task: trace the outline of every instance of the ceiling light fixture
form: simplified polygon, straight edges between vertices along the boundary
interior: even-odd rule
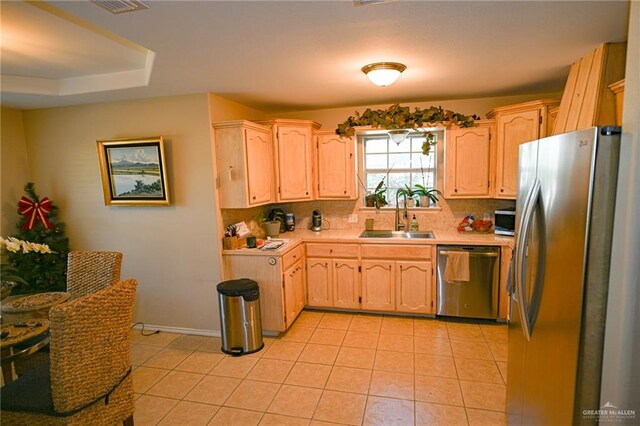
[[[388,134],[391,140],[398,145],[403,142],[406,138],[410,131],[406,129],[398,129],[396,130],[388,130]]]
[[[393,62],[379,62],[366,65],[362,68],[362,72],[366,75],[373,84],[383,87],[393,84],[397,80],[400,75],[406,68],[404,64]]]

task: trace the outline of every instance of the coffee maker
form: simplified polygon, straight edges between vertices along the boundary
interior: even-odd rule
[[[322,230],[322,216],[318,210],[314,210],[312,216],[311,230],[316,232]]]

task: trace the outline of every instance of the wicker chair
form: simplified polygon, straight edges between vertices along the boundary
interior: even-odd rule
[[[102,251],[73,251],[68,254],[67,269],[67,290],[71,295],[70,301],[115,284],[120,280],[120,275],[123,253]],[[27,358],[21,359],[15,362],[16,375],[20,376],[48,360],[49,345]]]
[[[92,251],[73,251],[68,254],[67,273],[67,290],[71,295],[72,300],[107,287],[116,283],[120,280],[120,275],[122,259],[122,253],[116,252]]]
[[[133,425],[134,398],[131,375],[130,336],[129,332],[133,315],[133,308],[137,284],[136,280],[125,280],[103,290],[54,307],[50,310],[51,356],[49,361],[0,389],[2,424],[19,425],[110,425],[122,422],[126,425]]]

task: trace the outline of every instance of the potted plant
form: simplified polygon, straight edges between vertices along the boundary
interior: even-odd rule
[[[286,216],[283,210],[279,208],[275,208],[270,211],[270,212],[268,217],[270,221],[278,221],[280,224],[279,232],[282,233],[282,232],[286,232]]]
[[[272,210],[267,217],[264,213],[260,213],[257,219],[263,229],[265,233],[265,236],[272,237],[278,236],[281,231],[281,224],[283,224],[285,220],[284,213],[281,215],[276,211]]]
[[[386,188],[383,188],[385,178],[383,177],[376,187],[373,192],[367,190],[359,175],[356,175],[361,186],[365,192],[365,207],[375,207],[378,209],[388,204],[386,197]],[[385,175],[388,175],[390,168]]]
[[[440,191],[434,188],[428,190],[425,186],[418,184],[414,185],[416,189],[412,191],[420,197],[420,207],[427,207],[431,204],[435,204],[439,201],[438,195],[443,195]]]
[[[388,203],[386,199],[386,192],[387,188],[383,188],[384,178],[383,178],[376,187],[373,193],[369,195],[373,201],[373,205],[378,209],[382,207],[387,205]]]
[[[414,196],[419,195],[417,191],[408,186],[410,185],[405,184],[404,188],[400,188],[397,192],[397,198],[401,196],[406,195],[406,199],[407,207],[411,208],[415,206],[415,200]]]

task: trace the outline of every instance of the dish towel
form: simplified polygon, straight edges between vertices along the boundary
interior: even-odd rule
[[[469,266],[469,252],[448,251],[448,254],[444,274],[444,280],[449,282],[454,281],[469,281],[470,277]]]

